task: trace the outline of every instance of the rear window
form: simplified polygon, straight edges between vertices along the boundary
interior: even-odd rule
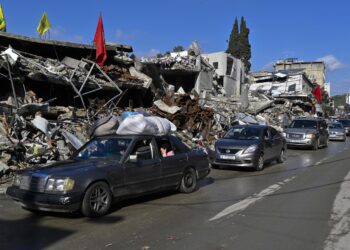
[[[175,148],[176,151],[178,152],[185,153],[189,151],[190,150],[189,147],[188,147],[178,138],[174,136],[171,136],[169,137],[172,143]]]

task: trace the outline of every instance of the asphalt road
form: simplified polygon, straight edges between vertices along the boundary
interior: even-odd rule
[[[0,199],[0,249],[151,249],[339,249],[350,244],[344,236],[349,235],[349,227],[343,225],[350,222],[340,219],[349,218],[350,199],[342,197],[350,179],[346,177],[350,169],[350,140],[346,143],[332,142],[328,147],[317,151],[299,150],[289,150],[287,155],[288,159],[284,164],[269,164],[263,172],[234,169],[216,169],[204,180],[200,182],[200,187],[196,192],[189,194],[169,193],[149,196],[120,203],[114,206],[112,212],[103,218],[91,219],[73,215],[49,213],[34,214],[23,209],[2,195]]]

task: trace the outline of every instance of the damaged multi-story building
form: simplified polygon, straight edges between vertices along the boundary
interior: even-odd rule
[[[241,93],[241,86],[245,80],[245,75],[244,64],[242,60],[238,59],[227,53],[223,52],[217,52],[215,53],[203,54],[203,57],[207,58],[208,62],[215,68],[216,75],[214,76],[215,84],[223,87],[224,92],[225,96],[231,97],[235,96],[239,96]]]
[[[128,106],[131,102],[138,106],[146,105],[152,103],[152,98],[147,100],[147,93],[152,84],[152,79],[146,75],[138,71],[134,66],[134,62],[126,55],[133,51],[132,46],[108,43],[106,47],[107,53],[106,67],[102,70],[98,65],[94,63],[95,51],[95,47],[90,45],[48,40],[37,39],[1,32],[0,37],[0,45],[3,52],[1,59],[1,69],[4,83],[1,95],[3,99],[13,95],[10,82],[9,73],[12,77],[16,95],[24,97],[25,90],[30,90],[46,100],[51,100],[50,104],[62,106],[69,106],[88,107],[90,102],[94,99],[104,99],[106,104],[109,100],[118,101],[119,106]],[[5,53],[10,61],[10,67],[8,67],[5,58]],[[122,95],[121,98],[115,98],[116,95]]]
[[[274,65],[274,71],[276,72],[284,70],[300,70],[306,74],[312,83],[317,84],[318,84],[322,87],[324,87],[325,83],[326,83],[325,78],[326,67],[324,62],[322,61],[305,61],[299,60],[296,58],[288,58],[286,59],[277,61]]]

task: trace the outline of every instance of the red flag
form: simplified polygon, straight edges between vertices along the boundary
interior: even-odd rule
[[[316,88],[312,91],[313,96],[315,97],[318,102],[318,103],[322,103],[322,91],[320,85],[317,84]]]
[[[96,31],[94,39],[94,41],[96,48],[96,63],[101,66],[103,66],[105,61],[107,57],[106,46],[105,44],[104,31],[102,19],[102,15],[100,15]]]

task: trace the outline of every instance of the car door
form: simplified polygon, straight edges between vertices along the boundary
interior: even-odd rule
[[[149,137],[147,138],[143,138],[135,139],[129,156],[126,160],[124,164],[125,190],[126,189],[128,194],[137,194],[159,190],[161,186],[161,169],[160,160],[155,150],[157,148],[153,137]]]
[[[274,128],[270,127],[269,128],[271,137],[272,149],[273,154],[273,158],[278,158],[283,147],[283,138],[280,133],[277,132]]]
[[[328,133],[326,121],[321,121],[320,124],[320,131],[322,138],[322,144],[325,145],[327,144],[328,137]]]
[[[267,160],[271,160],[274,156],[272,141],[271,136],[270,130],[267,128],[265,128],[263,132],[263,139],[262,137],[264,148],[264,159]]]
[[[160,156],[160,157],[162,172],[162,187],[165,188],[176,187],[179,183],[185,167],[186,167],[187,161],[187,154],[181,150],[182,149],[176,146],[176,145],[170,136],[164,136],[164,137],[157,139],[157,144],[159,148],[162,143],[166,142],[170,144],[173,152],[174,152],[174,155],[170,156],[164,156],[166,157]]]

